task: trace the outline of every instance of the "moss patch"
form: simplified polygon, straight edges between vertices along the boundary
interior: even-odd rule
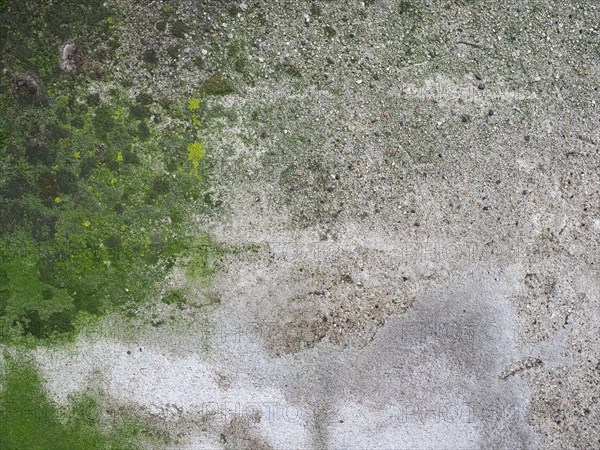
[[[44,339],[73,332],[76,319],[80,313],[99,315],[114,308],[138,303],[152,296],[155,283],[163,277],[179,257],[193,251],[186,226],[189,207],[197,202],[204,205],[202,193],[206,187],[205,147],[188,133],[159,136],[147,122],[145,110],[137,111],[140,105],[119,101],[81,111],[63,110],[66,124],[58,120],[61,105],[51,98],[47,107],[19,112],[4,102],[6,129],[19,130],[9,138],[14,147],[11,154],[3,153],[0,162],[0,206],[3,231],[0,237],[0,272],[5,280],[1,295],[3,309],[0,314],[0,338],[12,340],[22,337]],[[74,113],[83,118],[82,129],[70,125]]]
[[[154,116],[155,101],[149,94],[141,93],[134,102],[115,85],[104,97],[88,90],[89,80],[85,73],[74,75],[62,74],[57,70],[58,43],[62,42],[64,29],[79,24],[77,15],[85,13],[84,8],[67,2],[59,8],[71,5],[77,14],[59,10],[65,22],[44,38],[32,44],[37,56],[30,60],[16,49],[26,37],[25,30],[34,29],[51,11],[42,8],[34,13],[15,1],[5,10],[0,24],[15,32],[1,46],[10,71],[46,68],[44,77],[22,75],[23,82],[35,80],[41,101],[22,103],[19,90],[12,79],[0,78],[0,276],[3,280],[0,292],[0,342],[35,344],[41,340],[57,341],[75,336],[78,324],[111,311],[130,311],[137,305],[159,295],[156,286],[177,261],[197,258],[197,253],[209,247],[197,247],[192,236],[196,232],[187,228],[189,211],[205,211],[215,206],[204,201],[207,182],[206,150],[198,138],[203,113],[199,98],[191,98],[188,103],[160,105],[175,119],[187,123],[166,133],[155,128],[161,117]],[[109,11],[101,9],[82,20],[80,34],[89,33],[88,45],[82,45],[81,49],[91,55],[98,38],[111,34],[104,25],[97,31],[92,25],[105,24]],[[202,95],[222,95],[233,90],[228,81],[215,77],[206,81]]]
[[[98,75],[102,72],[98,63],[119,45],[108,20],[109,11],[100,0],[94,0],[82,3],[76,0],[64,0],[60,2],[37,2],[3,1],[0,5],[0,50],[3,62],[11,73],[24,72],[37,73],[43,82],[55,81],[59,74],[58,53],[59,47],[70,41],[75,43],[78,49],[78,63],[87,67],[88,71]]]
[[[42,450],[97,449],[138,449],[142,437],[149,432],[141,422],[132,420],[113,424],[106,430],[101,427],[97,403],[92,397],[84,396],[78,399],[69,410],[63,410],[50,401],[43,387],[42,380],[36,368],[30,363],[13,359],[9,357],[6,361],[2,378],[0,397],[0,449],[38,449]]]
[[[226,95],[235,92],[235,88],[232,82],[225,78],[215,75],[205,80],[201,87],[201,94],[208,96],[217,96]]]
[[[325,35],[329,38],[331,38],[335,37],[337,33],[335,29],[332,27],[328,25],[324,27],[324,31]]]

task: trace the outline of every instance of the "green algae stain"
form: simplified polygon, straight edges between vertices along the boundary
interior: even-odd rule
[[[118,424],[105,431],[101,426],[97,402],[90,396],[83,396],[77,399],[68,410],[64,410],[51,402],[44,389],[43,382],[34,364],[6,356],[0,383],[0,448],[5,449],[51,450],[108,449],[133,449],[140,448],[142,436],[147,436],[147,430],[141,422],[130,419]]]

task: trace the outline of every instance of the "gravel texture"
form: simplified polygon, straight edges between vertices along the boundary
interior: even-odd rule
[[[150,107],[160,129],[173,133],[179,122],[169,116],[167,103],[200,96],[207,125],[200,134],[211,169],[208,193],[218,208],[194,213],[193,227],[231,250],[213,258],[218,271],[208,285],[197,283],[176,266],[164,282],[192,293],[186,306],[149,304],[132,327],[112,315],[67,347],[34,350],[53,399],[66,405],[73,394],[91,387],[107,396],[107,411],[116,406],[136,410],[169,438],[168,449],[314,449],[600,448],[600,245],[599,9],[593,1],[396,1],[181,0],[174,2],[115,0],[107,3],[120,14],[118,56],[105,63],[106,78],[88,83],[87,92],[107,96],[111,87],[122,86],[131,98],[147,92],[158,101]],[[63,70],[72,70],[74,49],[65,41]]]

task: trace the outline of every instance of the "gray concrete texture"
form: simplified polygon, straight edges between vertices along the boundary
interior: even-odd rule
[[[212,122],[203,139],[212,168],[211,197],[224,205],[217,214],[197,216],[196,226],[235,251],[214,261],[220,269],[209,287],[192,285],[176,268],[164,283],[193,290],[194,304],[176,312],[168,304],[149,309],[148,316],[160,320],[177,315],[166,327],[139,326],[135,334],[116,320],[108,320],[69,349],[41,349],[36,352],[54,399],[66,402],[71,394],[93,385],[115,402],[148,411],[176,442],[172,449],[429,449],[600,448],[600,175],[598,2],[588,1],[276,1],[178,1],[177,13],[189,26],[175,69],[167,54],[151,73],[133,56],[143,50],[142,37],[162,51],[173,39],[154,28],[162,3],[122,1],[124,42],[111,73],[133,82],[132,95],[143,88],[165,98],[190,95],[217,66],[230,41],[244,42],[245,74],[236,77],[237,92],[205,101],[220,119]],[[185,64],[200,57],[203,67]]]

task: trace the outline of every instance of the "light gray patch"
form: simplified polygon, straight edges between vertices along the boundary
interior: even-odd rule
[[[330,346],[322,345],[294,356],[298,368],[291,378],[297,380],[287,394],[292,402],[307,402],[329,411],[328,421],[314,428],[315,439],[328,441],[331,448],[340,448],[352,442],[351,448],[391,448],[382,443],[395,443],[394,448],[403,443],[415,445],[446,446],[451,442],[473,448],[530,448],[536,444],[538,438],[525,421],[530,392],[526,383],[519,379],[500,381],[498,376],[511,359],[523,357],[512,332],[516,323],[515,313],[505,294],[509,291],[504,282],[483,280],[479,283],[469,282],[459,285],[439,285],[420,298],[404,315],[390,318],[371,343],[361,350],[332,351]]]

